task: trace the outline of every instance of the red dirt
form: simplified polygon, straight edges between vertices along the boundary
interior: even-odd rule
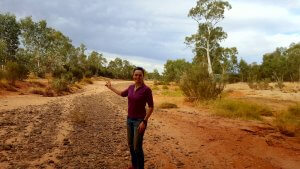
[[[66,96],[49,98],[43,97],[37,97],[29,99],[22,105],[13,104],[15,100],[24,101],[32,96],[24,96],[20,98],[8,97],[0,100],[0,168],[106,168],[126,168],[129,164],[130,157],[126,142],[126,128],[125,124],[127,103],[125,98],[119,97],[104,87],[104,82],[98,82],[86,87],[84,92]],[[281,134],[275,129],[269,125],[254,121],[242,121],[210,116],[205,112],[197,110],[186,105],[178,109],[162,110],[156,109],[151,118],[145,134],[144,148],[146,163],[146,168],[154,168],[171,169],[180,168],[189,169],[232,168],[275,169],[280,168],[295,169],[300,167],[300,139],[295,137],[288,137]],[[124,89],[129,83],[116,82],[120,88]],[[2,103],[9,105],[1,108]],[[74,118],[74,114],[81,118]],[[41,98],[46,98],[38,103]]]

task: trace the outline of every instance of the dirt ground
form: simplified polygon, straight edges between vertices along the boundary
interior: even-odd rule
[[[128,167],[130,159],[126,137],[126,119],[127,99],[118,96],[105,88],[103,81],[95,81],[93,85],[86,86],[83,92],[59,97],[43,97],[30,95],[0,97],[0,168],[83,168],[124,169]],[[173,169],[177,168],[190,169],[258,168],[265,169],[298,169],[300,165],[300,139],[296,137],[288,137],[279,133],[276,129],[269,125],[261,122],[235,120],[211,116],[204,110],[200,110],[186,105],[176,109],[163,110],[157,108],[150,119],[145,135],[144,146],[146,168]],[[122,90],[131,82],[122,82],[116,81],[112,83]]]

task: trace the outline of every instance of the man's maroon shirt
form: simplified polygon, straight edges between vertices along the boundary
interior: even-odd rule
[[[144,118],[146,115],[146,110],[145,107],[147,102],[149,108],[154,106],[153,101],[152,91],[149,87],[144,84],[135,91],[134,92],[135,84],[131,85],[126,90],[121,93],[121,96],[126,97],[128,97],[128,116],[129,118],[140,119],[144,119]]]

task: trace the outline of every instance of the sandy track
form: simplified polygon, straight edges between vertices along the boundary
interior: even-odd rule
[[[129,153],[127,147],[125,122],[127,105],[126,98],[122,98],[109,91],[103,86],[105,82],[98,82],[87,87],[84,92],[56,98],[47,98],[38,104],[29,101],[20,106],[13,107],[13,103],[0,111],[0,168],[127,168],[129,161]],[[255,122],[247,122],[213,117],[189,108],[182,108],[174,110],[156,110],[151,118],[146,132],[144,145],[146,160],[146,168],[161,168],[165,169],[178,168],[267,168],[279,168],[296,169],[300,164],[300,143],[299,138],[290,138],[282,135],[273,128],[267,125]],[[86,123],[81,123],[73,115],[79,113]],[[116,82],[121,89],[126,87],[129,82]]]

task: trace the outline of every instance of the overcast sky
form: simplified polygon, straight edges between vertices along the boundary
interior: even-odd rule
[[[192,49],[187,47],[184,43],[185,37],[197,32],[197,25],[192,19],[187,17],[188,12],[190,8],[195,6],[196,0],[80,0],[0,0],[0,13],[9,12],[14,14],[19,18],[27,16],[32,16],[35,21],[45,19],[49,25],[69,36],[75,46],[79,46],[80,43],[84,43],[90,51],[94,50],[102,53],[109,59],[120,57],[128,60],[135,65],[145,67],[149,72],[156,68],[161,72],[163,70],[163,66],[167,59],[173,59],[184,58],[190,62],[193,57]],[[225,12],[225,18],[220,24],[228,34],[228,39],[221,43],[226,47],[237,47],[239,52],[238,57],[245,59],[248,63],[255,62],[261,63],[263,54],[274,51],[276,47],[287,47],[293,42],[300,42],[300,0],[228,0],[232,6],[232,10]]]

